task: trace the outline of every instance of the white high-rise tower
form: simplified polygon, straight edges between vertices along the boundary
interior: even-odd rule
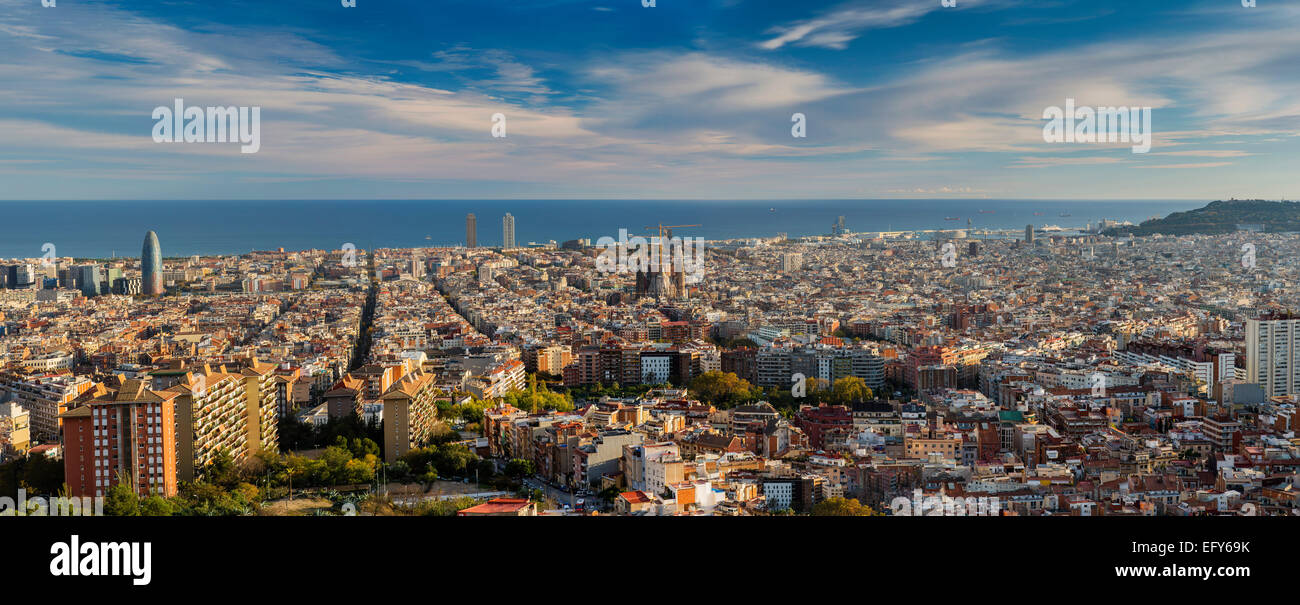
[[[506,213],[503,219],[503,248],[515,248],[515,219],[510,213]]]
[[[1300,341],[1300,315],[1273,315],[1247,320],[1246,326],[1246,380],[1260,384],[1266,397],[1300,394]]]

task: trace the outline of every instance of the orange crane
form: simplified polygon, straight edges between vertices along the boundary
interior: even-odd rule
[[[665,247],[667,242],[672,236],[672,228],[700,227],[700,224],[680,225],[666,225],[658,224],[657,229],[659,236],[660,253],[659,257],[661,263],[665,263],[670,262],[666,253]],[[646,227],[645,230],[655,230],[657,227]]]
[[[671,229],[675,228],[694,227],[700,227],[700,224],[682,225],[665,225],[659,224],[658,227],[646,227],[645,230],[653,230],[657,229],[661,240],[665,238],[665,232],[668,238],[671,238]]]

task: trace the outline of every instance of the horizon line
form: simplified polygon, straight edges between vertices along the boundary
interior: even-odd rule
[[[836,197],[814,198],[684,198],[615,197],[487,198],[352,198],[286,197],[280,198],[83,198],[57,199],[0,199],[0,203],[23,202],[231,202],[324,201],[367,202],[419,201],[434,202],[481,201],[541,202],[550,201],[634,201],[691,202],[706,201],[729,202],[796,202],[819,201],[892,201],[899,200],[922,201],[1049,202],[1094,202],[1117,201],[1174,202],[1249,200],[1276,201],[1293,201],[1288,199],[1248,198],[1213,199],[1207,198],[1146,198],[1142,197],[1124,198],[1002,198],[992,197],[970,198],[885,197],[875,198],[848,198]]]

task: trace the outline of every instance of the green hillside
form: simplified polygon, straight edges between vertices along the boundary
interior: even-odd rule
[[[1213,201],[1201,209],[1173,213],[1163,218],[1145,221],[1137,226],[1127,226],[1112,228],[1104,232],[1109,235],[1147,235],[1160,234],[1169,235],[1214,234],[1230,233],[1239,230],[1239,225],[1262,225],[1264,230],[1270,232],[1300,231],[1300,202],[1259,200]]]

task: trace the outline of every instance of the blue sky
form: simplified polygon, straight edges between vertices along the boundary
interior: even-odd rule
[[[635,0],[360,0],[350,9],[337,0],[120,2],[0,0],[0,199],[735,198],[997,198],[1140,199],[1296,198],[1300,123],[1300,1],[1265,0],[1245,9],[1238,0],[961,0],[951,9],[934,0],[658,0],[652,9]],[[1132,154],[1128,144],[1053,144],[1042,141],[1042,111],[1068,98],[1088,106],[1151,106],[1155,136],[1150,154]],[[188,105],[261,107],[261,149],[242,155],[237,144],[170,144],[153,142],[151,111],[181,96]],[[807,138],[791,138],[791,114],[807,115]],[[508,137],[492,138],[492,114],[506,114]]]

